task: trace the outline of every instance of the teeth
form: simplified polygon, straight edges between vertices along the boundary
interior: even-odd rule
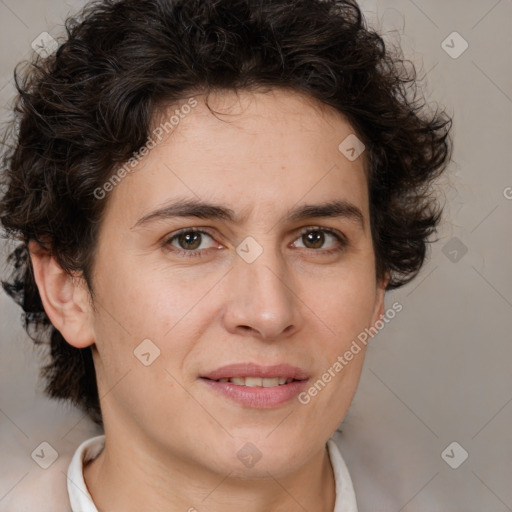
[[[278,377],[274,378],[247,377],[235,377],[233,378],[224,378],[217,380],[220,382],[230,382],[236,385],[242,386],[253,387],[274,387],[286,384],[293,382],[293,378]]]
[[[263,385],[263,380],[262,378],[254,377],[245,377],[247,378],[241,380],[245,380],[245,386],[250,387],[259,387]]]

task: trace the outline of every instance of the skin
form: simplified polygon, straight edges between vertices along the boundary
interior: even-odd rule
[[[93,275],[93,301],[80,276],[69,277],[48,254],[31,245],[35,275],[48,316],[70,344],[81,348],[92,344],[107,443],[101,455],[85,467],[85,480],[98,509],[111,512],[207,510],[211,512],[333,511],[335,499],[334,477],[325,444],[343,419],[355,393],[363,363],[365,348],[306,406],[294,398],[283,405],[266,409],[245,407],[211,391],[198,376],[230,363],[253,362],[265,366],[284,362],[307,370],[312,384],[345,352],[360,332],[374,324],[383,313],[386,280],[376,279],[370,220],[364,154],[351,163],[338,149],[338,144],[355,131],[339,113],[301,94],[275,89],[269,92],[217,92],[208,98],[215,117],[197,95],[198,105],[164,138],[110,194],[100,231]],[[236,220],[169,217],[136,225],[141,218],[177,198],[199,199],[223,205],[242,218]],[[362,223],[352,216],[311,218],[292,222],[284,219],[289,210],[307,204],[316,204],[337,200],[347,201],[362,212]],[[160,349],[160,356],[146,367],[133,354],[143,339],[149,339]],[[235,251],[248,235],[255,239],[264,252],[250,264]],[[258,448],[262,458],[251,468],[241,463],[236,453],[249,441]],[[207,230],[200,240],[168,239],[183,227]],[[336,230],[346,238],[345,246],[326,231],[310,241],[306,235],[319,229]]]

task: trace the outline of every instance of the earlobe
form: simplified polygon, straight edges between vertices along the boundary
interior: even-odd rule
[[[87,288],[80,279],[74,277],[65,271],[51,254],[33,240],[28,245],[32,264],[34,276],[45,311],[55,328],[59,331],[69,344],[77,348],[84,348],[94,343],[94,338],[90,323],[91,309],[89,305]]]

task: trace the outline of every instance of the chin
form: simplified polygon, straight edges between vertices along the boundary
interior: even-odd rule
[[[254,465],[247,464],[237,460],[234,465],[230,460],[229,470],[231,473],[230,477],[244,480],[263,479],[267,479],[271,477],[278,479],[284,478],[301,467],[301,462],[294,457],[294,454],[283,454],[278,457],[271,457],[263,455]],[[290,463],[293,458],[293,464]]]
[[[272,435],[268,436],[267,430],[264,434],[259,433],[259,440],[250,441],[251,436],[234,439],[234,445],[226,452],[219,455],[218,460],[224,460],[222,472],[228,471],[233,472],[231,476],[244,479],[269,478],[269,474],[276,478],[284,477],[301,467],[312,455],[309,450],[305,450],[304,439],[298,439],[296,443],[289,437],[276,436],[272,440]],[[299,451],[300,447],[304,451]]]

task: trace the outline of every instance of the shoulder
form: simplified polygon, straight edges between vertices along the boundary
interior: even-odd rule
[[[10,459],[2,457],[2,466],[5,468],[9,467],[10,471],[2,475],[1,484],[6,490],[0,501],[0,512],[70,512],[77,507],[72,504],[83,491],[87,492],[83,476],[83,463],[97,456],[104,447],[104,436],[100,435],[81,442],[77,447],[66,450],[55,451],[57,458],[46,468],[38,467],[32,460],[28,461],[21,459],[18,454]]]
[[[21,471],[10,472],[1,478],[7,487],[6,492],[0,503],[0,511],[5,512],[67,512],[71,511],[67,488],[67,472],[73,453],[66,454],[60,454],[56,461],[46,469],[32,466],[20,468],[18,456],[12,460],[12,465],[4,459],[1,464],[7,463],[4,467],[19,467]]]

